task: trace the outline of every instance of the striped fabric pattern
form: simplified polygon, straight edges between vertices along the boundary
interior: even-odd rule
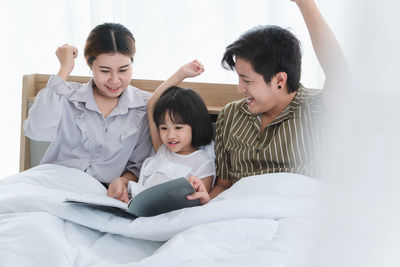
[[[316,176],[320,169],[323,155],[322,151],[323,137],[323,118],[324,110],[321,99],[321,91],[306,89],[301,85],[296,95],[289,105],[271,124],[266,127],[260,136],[261,119],[258,115],[250,113],[244,100],[240,100],[227,104],[221,111],[216,122],[216,137],[217,177],[230,180],[234,183],[241,178],[253,175],[280,172],[288,172],[301,174],[309,176]]]

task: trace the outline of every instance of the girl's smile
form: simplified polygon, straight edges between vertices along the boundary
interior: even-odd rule
[[[192,153],[197,150],[192,146],[192,130],[190,125],[186,124],[179,124],[172,121],[168,112],[166,112],[165,121],[159,125],[159,131],[162,142],[172,152],[184,155]]]

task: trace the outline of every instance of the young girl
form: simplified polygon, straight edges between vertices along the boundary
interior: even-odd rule
[[[182,177],[188,179],[193,176],[199,178],[203,183],[206,189],[210,192],[215,175],[215,168],[214,159],[209,155],[210,154],[198,148],[211,144],[213,133],[211,121],[206,107],[200,96],[191,89],[184,89],[176,86],[186,78],[196,76],[202,73],[204,69],[201,63],[196,60],[183,66],[157,89],[149,100],[148,109],[148,116],[150,131],[154,149],[157,154],[145,160],[142,167],[138,183],[129,183],[133,194],[136,194],[145,188],[177,178]]]
[[[149,156],[152,147],[146,113],[147,104],[150,94],[129,85],[132,74],[132,64],[135,51],[135,40],[131,32],[122,25],[114,23],[107,23],[96,26],[90,33],[85,44],[84,55],[87,63],[93,74],[93,78],[85,84],[66,82],[74,66],[74,59],[78,56],[78,51],[74,46],[64,45],[55,50],[60,64],[59,74],[51,76],[46,87],[39,92],[24,124],[25,135],[32,139],[52,142],[49,148],[40,164],[52,163],[79,169],[88,173],[101,182],[107,184],[111,183],[109,189],[120,183],[127,184],[129,180],[137,180],[142,162]],[[122,199],[124,195],[117,195]]]

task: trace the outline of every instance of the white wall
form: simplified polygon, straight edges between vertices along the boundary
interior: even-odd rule
[[[321,87],[324,79],[311,47],[306,28],[294,3],[280,0],[251,0],[246,2],[241,0],[171,0],[167,1],[159,0],[138,1],[134,0],[40,0],[36,1],[24,0],[5,0],[0,2],[0,48],[3,53],[0,66],[1,81],[0,120],[2,126],[0,138],[0,177],[18,172],[19,156],[21,93],[22,75],[32,73],[57,73],[58,63],[54,53],[57,46],[67,43],[76,45],[80,52],[73,75],[89,75],[89,71],[84,62],[82,52],[87,35],[94,25],[108,21],[120,22],[130,28],[137,41],[137,53],[135,59],[133,77],[145,79],[165,79],[182,64],[196,57],[203,62],[207,71],[193,81],[202,81],[226,83],[236,83],[236,75],[220,67],[220,60],[226,46],[237,38],[240,34],[256,25],[265,24],[277,24],[284,27],[289,27],[302,40],[304,57],[303,83],[311,87]],[[339,34],[339,38],[345,40],[345,32],[340,27],[340,21],[333,14],[328,16]],[[329,1],[321,1],[321,7],[324,13],[329,14]]]
[[[21,116],[21,99],[22,75],[32,73],[52,73],[57,71],[58,65],[54,52],[57,45],[72,42],[81,47],[84,41],[81,37],[87,34],[90,29],[90,18],[85,10],[81,11],[70,7],[77,4],[81,1],[52,1],[48,0],[32,1],[10,1],[0,1],[0,49],[1,53],[0,76],[1,83],[0,90],[0,121],[1,125],[0,140],[0,178],[19,171],[19,151]],[[89,74],[83,64],[77,64],[76,74]],[[70,10],[70,12],[63,12],[63,10]]]

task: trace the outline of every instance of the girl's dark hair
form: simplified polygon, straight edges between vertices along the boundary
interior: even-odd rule
[[[168,113],[172,121],[177,124],[187,124],[191,126],[192,132],[192,146],[196,148],[207,145],[212,141],[213,131],[211,120],[205,104],[199,95],[194,90],[173,86],[166,90],[161,96],[154,107],[153,114],[153,118],[157,127],[165,122],[165,115]]]
[[[86,59],[88,64],[91,66],[93,62],[99,54],[108,53],[120,53],[130,57],[132,61],[136,50],[135,47],[135,40],[131,32],[124,26],[118,23],[105,23],[97,26],[91,31],[86,41],[84,51],[84,55]]]
[[[301,72],[301,54],[300,43],[296,37],[289,31],[278,26],[267,25],[269,26],[258,26],[246,32],[242,35],[234,42],[227,47],[222,60],[222,66],[227,69],[233,70],[235,66],[235,57],[239,57],[249,62],[255,71],[263,76],[264,80],[267,84],[271,81],[272,77],[279,72],[287,72],[287,77],[288,93],[296,91],[299,87]]]

